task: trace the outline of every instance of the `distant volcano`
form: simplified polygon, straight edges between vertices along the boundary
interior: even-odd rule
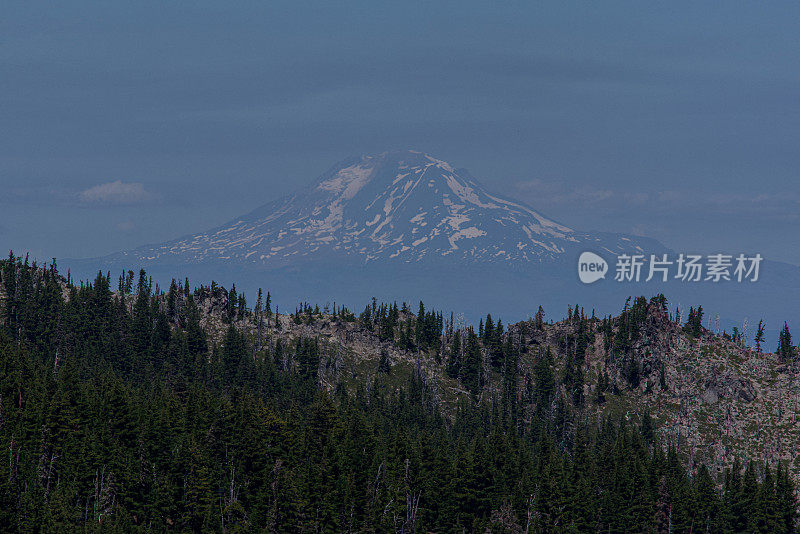
[[[523,263],[552,261],[570,251],[589,247],[615,254],[622,251],[642,252],[642,240],[652,249],[653,241],[627,236],[580,233],[547,218],[522,203],[489,192],[466,172],[421,152],[405,151],[353,158],[334,166],[312,186],[298,193],[263,206],[218,228],[155,246],[148,246],[118,255],[114,259],[146,264],[153,263],[186,264],[206,262],[234,262],[267,269],[344,257],[365,264],[376,261],[415,263],[443,258],[472,263]]]
[[[405,151],[355,157],[337,164],[309,186],[292,195],[267,204],[220,227],[163,243],[89,260],[65,260],[75,276],[90,278],[100,269],[115,272],[143,267],[160,283],[187,276],[195,283],[235,283],[250,296],[258,288],[270,289],[281,306],[294,306],[300,299],[321,304],[335,301],[356,307],[374,296],[380,299],[414,302],[423,299],[437,307],[474,317],[492,310],[510,320],[525,318],[542,305],[556,317],[563,315],[568,305],[578,303],[601,314],[617,312],[627,296],[665,293],[673,306],[703,305],[709,316],[720,314],[722,327],[741,326],[743,318],[767,319],[771,328],[795,318],[800,297],[800,268],[766,261],[758,284],[657,282],[623,283],[614,281],[614,261],[617,254],[661,254],[671,252],[657,241],[642,237],[593,231],[578,231],[554,221],[521,202],[488,191],[467,172],[421,152]],[[586,250],[606,257],[610,272],[606,278],[588,286],[578,282],[577,257]]]

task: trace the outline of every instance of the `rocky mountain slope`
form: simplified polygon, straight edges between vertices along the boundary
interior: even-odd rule
[[[550,408],[555,414],[563,405],[568,418],[599,422],[607,417],[640,423],[646,414],[653,419],[655,432],[663,444],[676,446],[683,457],[694,467],[704,464],[717,475],[735,459],[788,465],[795,479],[800,481],[800,462],[796,453],[800,444],[800,366],[797,361],[781,362],[774,353],[761,353],[726,334],[715,334],[702,327],[694,334],[668,314],[659,297],[648,301],[641,297],[613,318],[597,319],[571,309],[572,319],[554,322],[531,319],[510,325],[501,338],[504,345],[509,339],[520,355],[515,383],[522,413],[529,415],[537,408],[526,391],[536,379],[536,365],[548,350],[553,356],[552,372],[557,389]],[[279,316],[261,330],[262,343],[274,345],[279,339],[287,346],[303,336],[321,341],[323,358],[318,380],[333,391],[340,381],[369,383],[378,374],[382,353],[398,376],[418,371],[435,391],[444,411],[453,410],[459,401],[500,398],[505,369],[494,368],[490,363],[492,347],[481,341],[482,385],[475,395],[458,379],[447,375],[447,363],[452,357],[452,337],[459,334],[466,344],[466,324],[457,318],[451,326],[446,319],[440,345],[428,351],[405,350],[394,340],[382,340],[378,326],[367,327],[355,315],[346,320],[326,309],[313,311],[309,308],[306,312]],[[225,328],[221,313],[226,307],[224,289],[202,301],[206,327],[220,339]],[[583,378],[579,402],[566,380],[567,367],[574,365]],[[236,323],[259,339],[257,325],[251,316]],[[416,316],[410,311],[402,311],[398,320],[415,322]]]

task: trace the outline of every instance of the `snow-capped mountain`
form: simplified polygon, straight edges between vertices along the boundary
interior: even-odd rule
[[[334,166],[313,185],[298,193],[263,206],[218,228],[159,245],[144,247],[124,254],[119,258],[145,263],[191,264],[221,261],[241,263],[270,269],[322,258],[343,257],[365,264],[378,261],[414,263],[443,259],[483,263],[520,263],[552,261],[577,248],[591,248],[616,253],[624,250],[643,251],[632,237],[581,233],[547,218],[524,204],[490,193],[465,171],[454,169],[450,164],[420,152],[404,151],[352,158]]]
[[[773,325],[793,315],[800,292],[800,268],[765,261],[759,284],[728,284],[666,282],[626,283],[614,281],[615,257],[621,253],[650,255],[671,252],[654,239],[607,233],[578,231],[548,218],[525,204],[490,192],[466,172],[421,152],[404,151],[352,158],[334,166],[311,185],[290,196],[272,202],[215,229],[101,258],[63,261],[74,276],[89,280],[100,270],[114,272],[142,267],[157,281],[166,285],[174,277],[188,277],[195,283],[235,284],[251,296],[260,288],[269,289],[283,310],[302,300],[321,304],[334,301],[356,307],[371,298],[412,302],[423,299],[445,309],[464,313],[473,319],[489,310],[502,311],[505,319],[524,318],[541,306],[563,314],[566,303],[584,302],[600,313],[615,313],[629,295],[666,293],[674,304],[700,305],[738,322],[746,315],[763,317]],[[576,261],[583,251],[593,251],[608,260],[608,277],[591,285],[579,282]]]

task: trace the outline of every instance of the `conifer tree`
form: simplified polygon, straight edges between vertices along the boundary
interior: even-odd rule
[[[537,411],[541,412],[547,410],[555,392],[555,384],[552,370],[553,364],[553,356],[549,346],[544,351],[537,359],[534,370],[535,376],[535,399]]]
[[[787,362],[792,359],[794,352],[794,348],[792,345],[792,338],[786,321],[780,332],[778,347],[776,352],[779,358],[783,362]]]
[[[478,392],[482,384],[482,355],[478,337],[470,327],[467,331],[467,339],[460,371],[461,380],[465,387],[474,394]]]
[[[759,320],[759,324],[758,325],[756,334],[754,338],[754,342],[756,343],[756,350],[759,355],[762,351],[762,344],[765,340],[764,331],[765,326],[763,320]]]
[[[543,307],[540,305],[535,315],[534,322],[534,326],[537,330],[541,330],[543,328],[544,320],[545,313]]]

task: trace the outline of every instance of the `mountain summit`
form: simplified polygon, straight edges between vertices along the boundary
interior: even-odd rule
[[[270,269],[321,259],[346,258],[361,264],[379,261],[414,263],[445,259],[474,263],[520,263],[552,261],[577,248],[589,247],[614,253],[626,250],[643,250],[631,237],[583,234],[547,218],[524,204],[490,193],[465,171],[421,152],[404,151],[361,156],[343,161],[326,172],[311,186],[297,193],[261,207],[220,227],[159,245],[144,247],[122,255],[127,259],[145,263],[187,264],[214,261],[234,262]]]

